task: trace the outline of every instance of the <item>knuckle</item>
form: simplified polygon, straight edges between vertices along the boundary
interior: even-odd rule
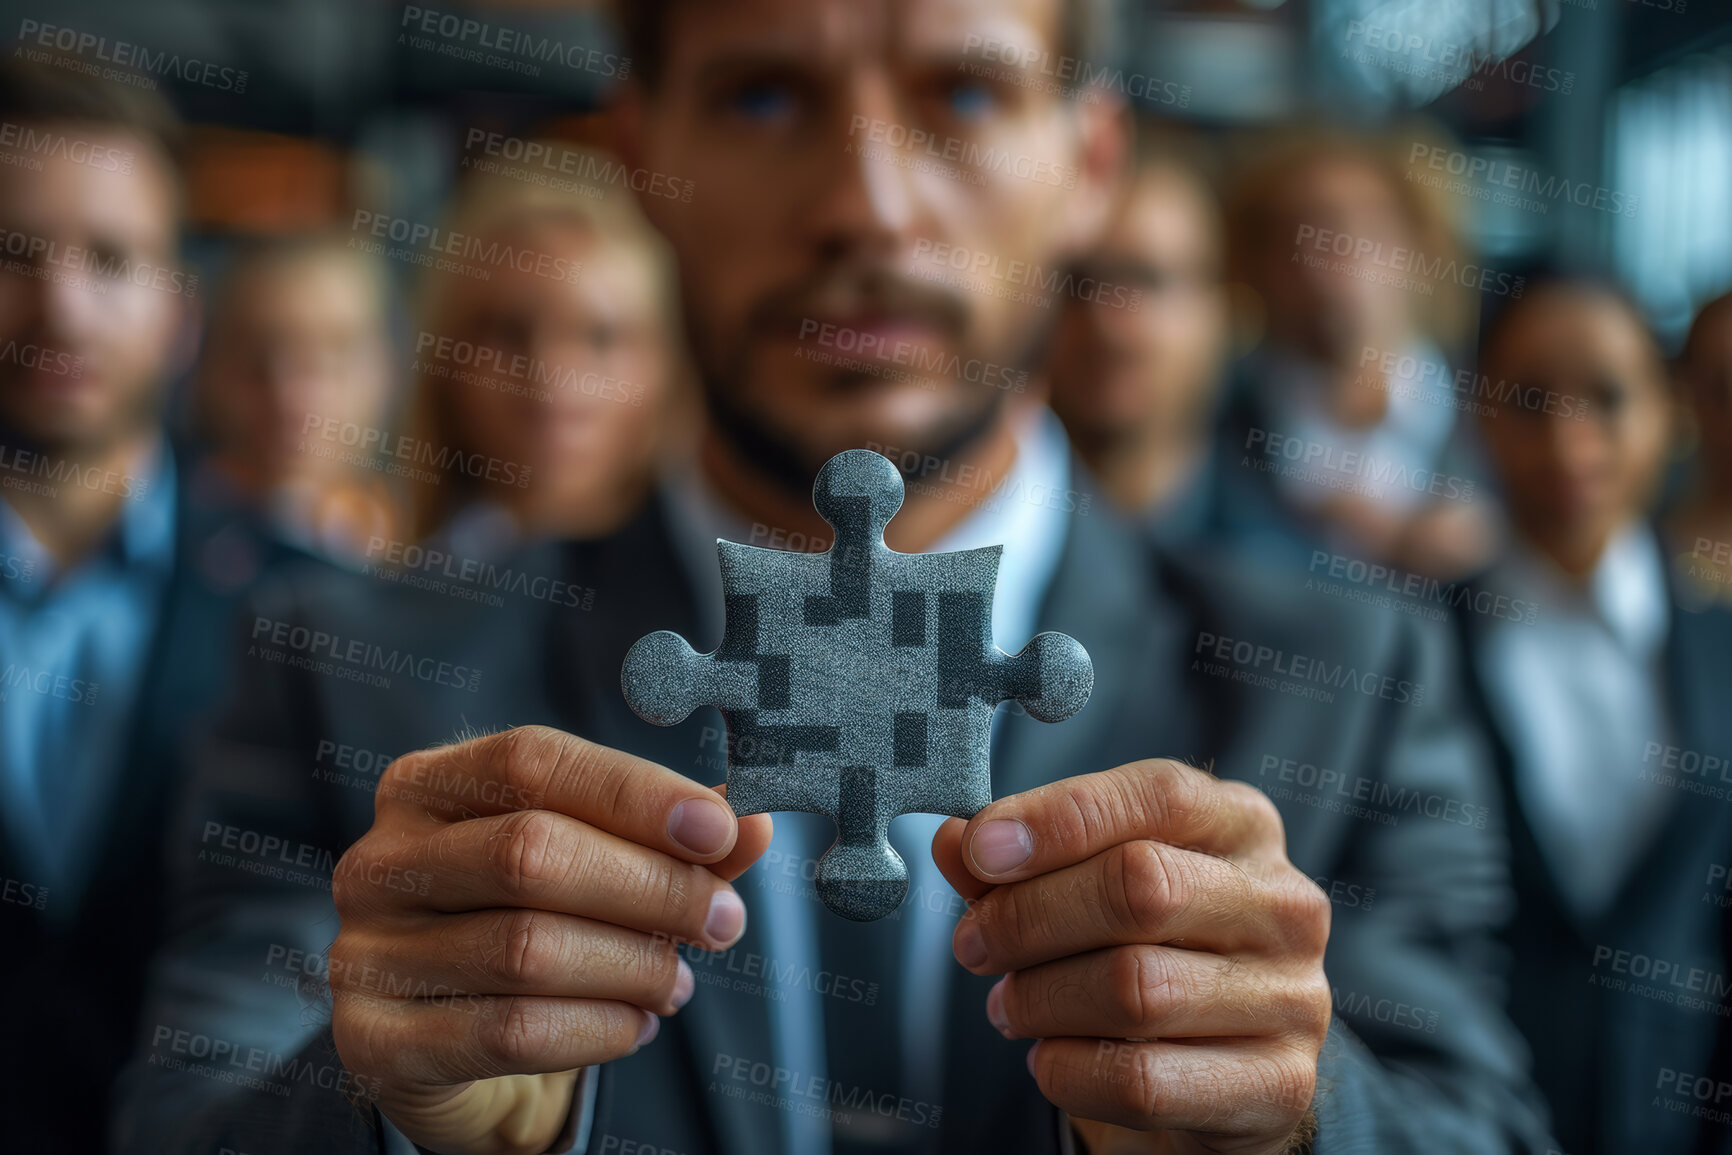
[[[541,911],[521,909],[508,912],[502,916],[498,940],[503,946],[492,956],[491,963],[497,978],[514,988],[532,988],[549,976],[557,973],[563,962],[565,953],[560,942],[557,930]]]
[[[695,938],[702,934],[702,918],[694,918],[694,868],[663,855],[653,853],[637,872],[635,900],[641,909],[655,912],[660,925],[676,927]]]
[[[669,995],[676,979],[677,965],[677,950],[670,941],[644,939],[631,953],[634,988],[650,999],[658,999]]]
[[[1137,1045],[1127,1069],[1127,1076],[1119,1088],[1120,1106],[1136,1116],[1151,1120],[1161,1119],[1170,1113],[1174,1105],[1175,1091],[1161,1075],[1158,1057],[1151,1048]]]
[[[1142,940],[1159,933],[1170,911],[1182,905],[1184,900],[1183,886],[1168,855],[1159,844],[1148,840],[1136,840],[1118,845],[1108,860],[1104,895],[1109,913],[1122,932]]]
[[[524,897],[559,875],[563,856],[560,852],[561,826],[554,815],[545,811],[521,811],[509,815],[498,832],[486,841],[486,865],[495,882],[512,898]]]
[[[551,1025],[547,1014],[531,1000],[519,997],[501,1000],[500,1011],[484,1020],[478,1033],[478,1041],[484,1060],[500,1073],[513,1073],[523,1069],[543,1053],[551,1039]]]
[[[1317,1081],[1317,1068],[1315,1056],[1291,1051],[1261,1064],[1264,1101],[1277,1105],[1296,1118],[1311,1105],[1315,1096]]]
[[[1278,806],[1266,793],[1251,784],[1230,779],[1222,784],[1233,793],[1237,805],[1249,816],[1254,836],[1259,844],[1285,848],[1284,822]]]
[[[1121,948],[1113,954],[1109,984],[1114,993],[1115,1009],[1126,1023],[1138,1029],[1127,1034],[1156,1034],[1151,1028],[1165,1017],[1174,1003],[1177,979],[1166,955],[1157,948],[1137,946]]]
[[[1294,869],[1288,879],[1275,887],[1271,899],[1274,917],[1283,939],[1291,950],[1307,958],[1321,958],[1327,946],[1332,922],[1332,907],[1327,895],[1315,882]]]
[[[1209,804],[1205,786],[1214,780],[1195,768],[1173,759],[1157,758],[1135,764],[1141,772],[1138,781],[1149,816],[1159,829],[1183,829],[1192,825]]]

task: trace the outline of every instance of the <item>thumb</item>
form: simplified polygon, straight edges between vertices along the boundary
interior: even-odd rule
[[[993,888],[993,884],[983,882],[968,869],[962,854],[962,842],[969,823],[951,816],[943,822],[935,833],[932,848],[933,859],[947,881],[971,905]]]
[[[757,861],[768,847],[773,833],[773,823],[769,814],[738,817],[738,833],[734,847],[726,857],[708,867],[715,874],[730,883]],[[726,795],[726,782],[712,788],[725,799]]]

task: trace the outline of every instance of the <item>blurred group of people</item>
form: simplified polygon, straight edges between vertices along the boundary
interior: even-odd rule
[[[372,792],[323,785],[327,746],[395,755],[505,722],[552,721],[602,745],[657,756],[633,719],[616,720],[618,656],[647,626],[714,623],[708,541],[829,540],[806,501],[817,465],[844,447],[882,447],[906,475],[911,499],[888,542],[909,551],[1003,541],[1015,645],[1049,619],[1049,594],[1124,630],[1125,657],[1088,635],[1102,689],[1128,697],[1088,757],[1195,759],[1275,795],[1288,764],[1458,803],[1481,821],[1321,817],[1328,804],[1276,793],[1294,863],[1327,893],[1361,885],[1377,899],[1334,908],[1327,967],[1335,1009],[1319,1079],[1339,1091],[1293,1133],[1319,1150],[1710,1151],[1732,1147],[1732,1130],[1690,1080],[1732,1087],[1726,921],[1732,772],[1732,295],[1706,304],[1674,357],[1613,278],[1551,266],[1464,284],[1405,271],[1397,252],[1470,266],[1456,223],[1403,166],[1406,142],[1303,124],[1230,146],[1105,105],[1079,114],[1079,167],[1106,173],[1061,213],[1023,186],[992,185],[1007,211],[949,216],[896,200],[922,178],[849,152],[817,162],[729,136],[799,117],[800,82],[741,81],[721,129],[675,122],[676,86],[631,108],[659,128],[634,162],[697,175],[694,203],[640,204],[619,184],[560,192],[508,172],[467,175],[441,222],[477,250],[536,254],[533,261],[445,262],[407,277],[356,230],[240,239],[200,301],[123,271],[180,262],[179,129],[158,100],[55,68],[0,65],[0,116],[119,149],[124,172],[52,157],[0,175],[0,732],[10,1032],[30,1045],[0,1094],[25,1150],[171,1150],[350,1149],[341,1110],[277,1118],[224,1080],[188,1074],[176,1031],[278,1056],[315,1046],[297,985],[258,981],[273,948],[321,956],[339,933],[330,892],[206,864],[262,832],[342,858],[375,821]],[[591,1124],[682,1150],[727,1149],[728,1123],[690,1121],[715,1067],[632,1057],[600,1122],[587,1076],[549,1108],[511,1118],[529,1146],[445,1134],[382,1054],[431,1046],[412,1036],[345,1037],[337,1004],[340,1060],[379,1084],[390,1150],[609,1150]],[[485,704],[408,679],[386,694],[320,675],[315,651],[273,668],[248,645],[334,622],[376,631],[503,680]],[[1182,666],[1231,629],[1257,644],[1410,675],[1428,700],[1317,706]],[[1059,292],[1019,316],[991,286],[941,291],[900,264],[918,240],[1013,256],[1125,294]],[[558,569],[599,604],[532,619],[430,593],[429,550],[468,566]],[[1027,390],[999,390],[883,361],[845,371],[811,334],[830,326],[892,346],[955,348],[1026,371]],[[1029,1079],[1073,1119],[1204,1132],[1227,1108],[1166,1124],[1097,1103],[1031,1060]],[[593,1050],[535,1069],[483,1059],[427,1058],[433,1085],[609,1065]],[[1030,484],[1099,495],[1053,520],[993,500]],[[932,1133],[838,1138],[834,1150],[921,1149]],[[1082,1121],[1058,1140],[1100,1151],[1135,1149]],[[804,1151],[801,1124],[779,1119],[757,1150]],[[870,947],[824,932],[814,957],[865,957]],[[1385,1015],[1386,1002],[1439,1012],[1417,1031]],[[409,938],[362,959],[405,967],[420,948]],[[1118,534],[1082,568],[1074,538]],[[1007,1030],[1050,1045],[1076,1025]],[[1046,767],[1024,787],[1110,764]],[[810,201],[771,198],[782,172]],[[1001,1020],[1014,985],[985,997]]]

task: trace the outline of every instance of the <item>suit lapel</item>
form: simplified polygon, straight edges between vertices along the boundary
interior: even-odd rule
[[[706,706],[678,726],[661,728],[638,719],[627,707],[619,683],[624,654],[641,635],[666,628],[701,644],[701,614],[683,561],[672,540],[665,507],[659,499],[618,536],[599,543],[568,543],[565,565],[572,581],[596,591],[592,613],[565,613],[556,620],[546,656],[550,687],[563,724],[588,739],[628,751],[710,783],[723,779],[709,755],[720,756],[726,748],[701,736],[722,729],[718,713]],[[774,1061],[768,999],[718,986],[701,986],[692,1002],[666,1024],[672,1037],[687,1053],[687,1068],[707,1080],[719,1054]],[[770,1124],[776,1116],[762,1106],[721,1094],[701,1093],[695,1106],[706,1114],[718,1149],[775,1153],[782,1148],[780,1129]],[[749,919],[746,934],[729,952],[730,957],[770,956],[763,941],[763,919]],[[654,1089],[633,1087],[629,1092],[641,1108],[653,1105]]]

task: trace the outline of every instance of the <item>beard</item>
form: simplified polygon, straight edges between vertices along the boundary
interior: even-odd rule
[[[961,293],[946,286],[915,281],[877,265],[832,265],[792,287],[768,295],[753,308],[731,341],[692,325],[692,349],[714,430],[753,471],[791,495],[807,494],[819,469],[833,453],[859,446],[823,444],[812,430],[790,421],[775,397],[751,386],[759,376],[754,361],[760,341],[799,338],[814,318],[842,315],[916,322],[939,334],[959,363],[996,360],[969,347],[973,316],[970,304]],[[860,428],[851,440],[896,441],[897,456],[917,470],[916,457],[947,459],[963,456],[998,424],[1007,401],[1006,390],[986,382],[960,388],[941,383],[954,400],[918,429]],[[826,394],[844,402],[875,389],[907,388],[905,384],[890,385],[868,369],[835,367],[822,369],[812,360],[802,371],[816,383],[821,373],[827,378],[820,387]],[[1030,337],[1005,363],[1014,371],[1032,365],[1051,325],[1024,326]],[[688,318],[701,317],[688,295],[684,307]]]

